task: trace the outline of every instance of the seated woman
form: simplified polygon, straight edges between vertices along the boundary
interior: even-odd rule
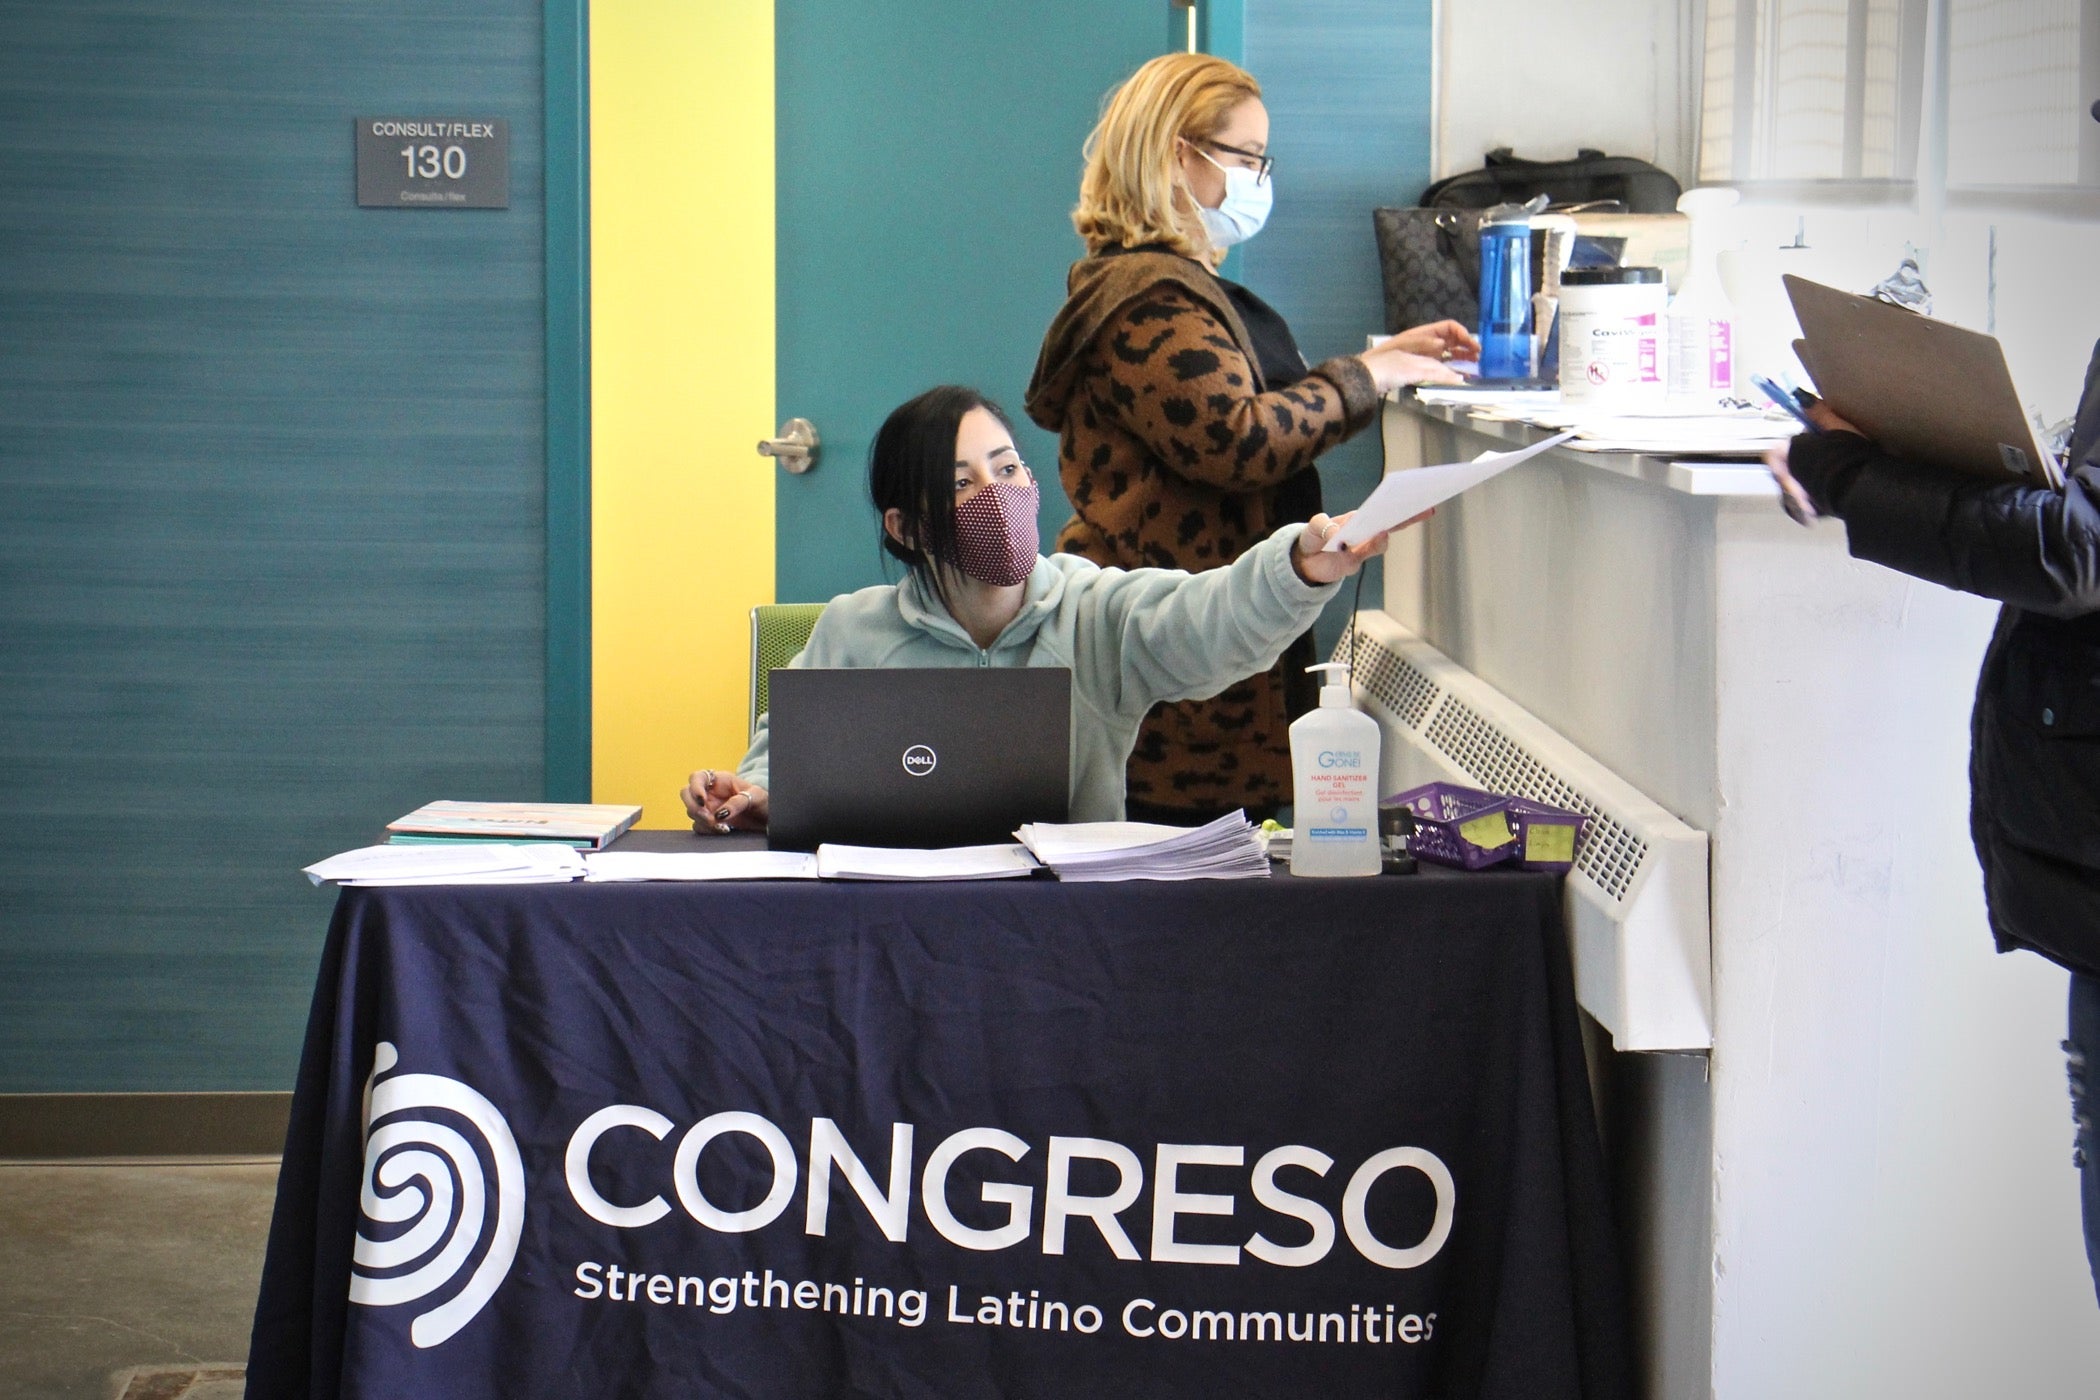
[[[1143,716],[1157,702],[1210,696],[1243,677],[1263,671],[1312,622],[1339,583],[1387,545],[1383,534],[1350,550],[1320,552],[1341,523],[1324,515],[1282,527],[1225,568],[1194,575],[1177,570],[1104,568],[1075,555],[1038,556],[1037,485],[1016,449],[1005,412],[972,389],[945,385],[914,398],[890,414],[871,444],[869,486],[883,525],[882,547],[908,567],[903,583],[866,588],[831,601],[792,667],[1056,666],[1072,671],[1071,820],[1119,820],[1124,814],[1124,771]],[[769,727],[764,716],[739,768],[696,772],[680,794],[697,830],[764,829],[768,820]]]

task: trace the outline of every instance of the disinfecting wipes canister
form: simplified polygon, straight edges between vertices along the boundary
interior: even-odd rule
[[[1666,393],[1664,345],[1667,292],[1662,271],[1652,267],[1572,268],[1562,274],[1558,309],[1560,386],[1564,401],[1602,406],[1633,407],[1661,405]]]

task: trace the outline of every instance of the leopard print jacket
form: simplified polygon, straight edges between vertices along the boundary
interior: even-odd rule
[[[1058,547],[1106,565],[1204,570],[1228,564],[1283,522],[1277,504],[1282,484],[1374,419],[1379,399],[1366,368],[1354,357],[1326,361],[1287,389],[1266,391],[1238,316],[1216,282],[1198,265],[1168,253],[1134,253],[1086,260],[1073,268],[1070,299],[1050,331],[1026,403],[1031,419],[1060,434],[1059,477],[1076,514],[1059,535]],[[1137,811],[1167,809],[1199,816],[1240,806],[1266,812],[1289,800],[1290,778],[1284,661],[1269,672],[1239,682],[1211,700],[1162,705],[1147,718],[1128,769],[1127,797]]]

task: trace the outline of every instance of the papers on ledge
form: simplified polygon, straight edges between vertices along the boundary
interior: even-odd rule
[[[1667,402],[1637,408],[1564,402],[1557,391],[1509,390],[1470,386],[1423,386],[1414,390],[1416,401],[1426,406],[1463,408],[1472,418],[1493,422],[1518,422],[1545,429],[1573,431],[1570,450],[1598,453],[1613,452],[1665,456],[1756,458],[1772,446],[1788,441],[1799,428],[1793,419],[1777,408],[1756,408],[1727,411],[1695,403]]]
[[[416,846],[376,845],[342,853],[307,867],[303,871],[314,884],[332,883],[362,887],[468,884],[531,884],[568,882],[584,875],[586,868],[579,851],[559,843],[516,844],[479,843],[465,846]]]
[[[1575,429],[1576,439],[1568,444],[1571,450],[1590,452],[1637,452],[1655,456],[1754,456],[1790,440],[1799,427],[1793,420],[1756,413],[1728,414],[1632,415],[1584,418]]]
[[[1267,878],[1271,871],[1254,826],[1242,812],[1231,813],[1199,828],[1185,828],[1140,822],[1028,823],[1016,833],[1035,857],[1065,881],[1079,882],[1135,879],[1172,880],[1215,878]]]
[[[1508,452],[1484,454],[1473,461],[1389,472],[1344,525],[1323,547],[1328,553],[1356,545],[1390,529],[1528,459],[1568,441],[1575,434],[1564,432],[1524,448]]]

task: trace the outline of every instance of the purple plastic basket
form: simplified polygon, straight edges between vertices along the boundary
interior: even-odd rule
[[[1511,811],[1513,799],[1450,783],[1432,782],[1383,799],[1381,808],[1405,807],[1415,819],[1415,832],[1408,838],[1409,852],[1420,859],[1474,871],[1513,859],[1519,852],[1521,845]],[[1486,833],[1473,827],[1474,836],[1499,835],[1504,839],[1486,843],[1464,834],[1471,823],[1482,821],[1494,830]],[[1494,818],[1502,818],[1498,829]]]
[[[1509,810],[1516,837],[1516,865],[1521,869],[1565,872],[1572,868],[1575,858],[1594,821],[1591,817],[1525,798],[1510,798]],[[1572,837],[1553,838],[1572,826]],[[1565,847],[1566,859],[1558,858],[1557,852]]]

